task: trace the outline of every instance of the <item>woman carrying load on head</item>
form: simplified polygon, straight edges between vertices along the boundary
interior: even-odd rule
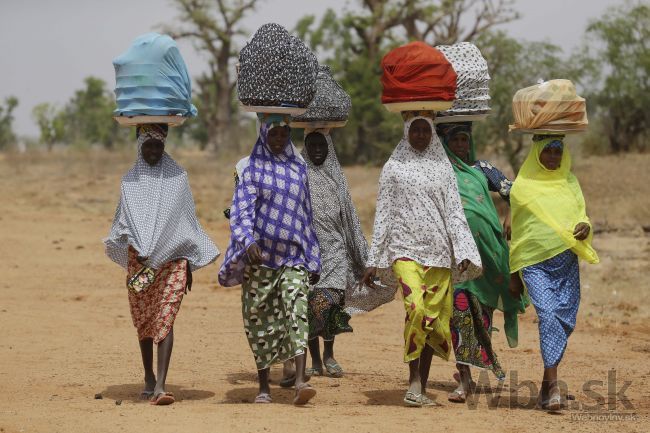
[[[510,347],[516,347],[518,339],[518,313],[525,312],[525,305],[520,297],[513,297],[509,291],[510,274],[508,265],[509,255],[506,235],[509,230],[509,216],[502,227],[489,191],[496,191],[508,203],[512,183],[497,169],[488,162],[476,160],[471,122],[457,123],[445,123],[437,125],[437,130],[455,173],[459,192],[467,221],[478,248],[483,266],[483,275],[479,278],[454,285],[454,305],[451,326],[452,339],[458,373],[459,386],[447,398],[454,402],[464,402],[473,385],[470,366],[491,370],[500,381],[506,376],[491,345],[491,333],[493,326],[493,312],[496,308],[504,313],[506,338]]]
[[[369,311],[394,298],[394,289],[388,288],[389,296],[383,296],[387,291],[385,287],[377,291],[359,287],[359,283],[365,271],[368,251],[368,245],[361,229],[360,221],[351,198],[347,181],[337,157],[328,128],[310,131],[306,131],[305,144],[302,154],[306,162],[314,215],[314,224],[321,250],[322,269],[318,283],[313,286],[309,296],[309,347],[312,360],[312,367],[308,372],[312,375],[324,375],[324,369],[330,377],[343,377],[343,370],[334,358],[334,344],[335,336],[344,332],[352,332],[352,328],[349,324],[350,316],[347,310],[354,313]],[[324,350],[321,358],[319,338],[324,340]]]
[[[404,399],[405,404],[411,406],[427,406],[435,404],[424,394],[433,353],[447,361],[452,350],[450,327],[453,293],[452,282],[476,278],[481,274],[481,259],[464,214],[453,170],[433,127],[433,113],[405,113],[404,136],[383,168],[380,179],[372,242],[364,281],[370,285],[377,269],[391,267],[402,291],[406,312],[404,361],[409,363],[409,387]]]
[[[575,327],[580,298],[580,280],[578,259],[581,258],[589,263],[598,263],[599,259],[591,244],[593,235],[580,185],[571,171],[571,158],[561,135],[534,135],[532,147],[512,187],[511,194],[512,222],[512,238],[510,254],[511,290],[514,296],[520,296],[525,288],[537,313],[544,372],[538,405],[547,410],[559,410],[563,406],[558,385],[558,367],[566,349],[569,337]]]
[[[308,334],[307,299],[310,281],[316,283],[320,272],[320,249],[313,226],[311,201],[305,164],[290,139],[288,121],[280,115],[263,115],[258,139],[243,169],[233,197],[230,215],[231,237],[224,262],[219,273],[219,281],[224,287],[242,285],[242,309],[245,331],[258,368],[259,388],[255,403],[270,403],[269,370],[272,364],[296,359],[296,393],[293,404],[304,405],[317,393],[305,380],[305,365]]]
[[[164,124],[147,124],[137,126],[138,158],[135,164],[122,178],[120,199],[109,236],[104,240],[107,254],[111,259],[126,269],[129,302],[133,323],[137,329],[145,375],[145,386],[140,398],[151,399],[152,404],[162,405],[174,403],[174,396],[164,390],[174,340],[173,325],[184,295],[192,287],[192,271],[212,263],[219,256],[219,251],[203,230],[195,215],[195,207],[186,172],[164,150],[168,127]],[[157,361],[157,379],[153,369],[153,343],[158,344]]]

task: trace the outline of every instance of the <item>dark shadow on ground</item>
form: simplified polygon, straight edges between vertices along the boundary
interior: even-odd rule
[[[146,403],[146,400],[141,400],[140,395],[143,388],[143,383],[130,384],[110,385],[100,393],[104,399],[121,400],[135,402],[142,402]],[[183,386],[167,384],[166,391],[173,393],[176,401],[191,400],[204,400],[215,396],[214,392],[189,388],[184,388]]]

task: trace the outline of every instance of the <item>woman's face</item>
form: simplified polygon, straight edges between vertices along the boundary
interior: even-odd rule
[[[307,139],[305,144],[308,156],[311,161],[317,166],[322,165],[326,159],[328,154],[328,144],[324,135],[320,134],[310,134]]]
[[[422,119],[417,119],[410,125],[408,133],[408,140],[410,144],[415,150],[420,151],[424,151],[427,147],[431,141],[432,135],[432,130],[430,124],[426,120]]]
[[[464,162],[468,162],[469,157],[470,143],[469,135],[462,133],[454,134],[449,141],[448,146],[451,151]]]
[[[141,151],[143,159],[151,166],[155,166],[159,162],[163,155],[164,151],[164,143],[156,138],[149,138],[148,140],[144,141],[141,147]]]
[[[540,154],[540,162],[546,169],[551,170],[555,170],[560,167],[561,159],[562,161],[563,150],[562,148],[554,147],[545,147]]]
[[[275,155],[281,154],[284,150],[289,141],[290,128],[287,126],[276,126],[269,130],[267,138],[270,151]]]

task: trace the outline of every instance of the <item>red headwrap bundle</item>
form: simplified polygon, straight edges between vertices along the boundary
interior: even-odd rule
[[[451,64],[440,51],[422,42],[412,42],[403,46],[394,49],[385,55],[381,64],[383,71],[381,81],[383,86],[382,103],[390,103],[416,101],[451,101],[455,100],[456,84],[456,74]]]

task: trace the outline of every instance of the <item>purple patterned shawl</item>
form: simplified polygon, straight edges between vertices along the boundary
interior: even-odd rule
[[[284,266],[304,266],[310,273],[320,273],[321,268],[319,244],[313,226],[313,216],[306,167],[290,140],[282,154],[274,156],[267,147],[267,137],[270,127],[262,123],[259,136],[251,154],[247,165],[242,172],[233,197],[230,219],[231,237],[219,275],[220,285],[228,287],[242,284],[244,267],[248,262],[245,250],[255,241],[261,248],[263,255],[262,265],[274,269]]]

